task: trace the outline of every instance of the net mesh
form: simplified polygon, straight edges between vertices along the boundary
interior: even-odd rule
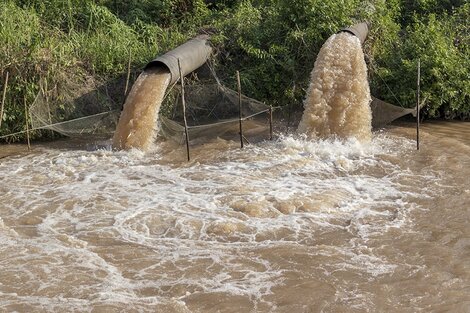
[[[56,90],[48,90],[41,81],[41,88],[29,111],[33,129],[49,129],[66,136],[73,137],[89,135],[111,136],[116,127],[120,112],[120,108],[106,89],[91,86],[87,89],[77,86],[75,90],[69,86],[66,99],[53,96],[61,93]],[[218,136],[234,130],[239,121],[238,93],[221,84],[213,73],[213,77],[204,80],[194,79],[188,81],[185,85],[185,96],[186,112],[189,128],[188,132],[191,139]],[[180,143],[184,143],[184,130],[181,94],[181,86],[176,84],[168,89],[159,115],[159,135]],[[261,102],[242,95],[242,114],[244,119],[249,119],[268,111],[269,107]]]
[[[68,82],[62,86],[55,86],[48,90],[46,81],[40,81],[40,90],[29,109],[30,118],[32,129],[47,129],[52,130],[66,136],[73,137],[84,135],[99,135],[108,136],[112,134],[119,116],[119,105],[113,99],[117,98],[103,85],[98,85],[91,79],[79,82]]]
[[[62,88],[55,85],[52,89],[47,89],[47,82],[41,81],[39,93],[29,110],[32,129],[49,129],[69,137],[97,135],[111,137],[116,127],[123,101],[122,86],[110,89],[90,80],[82,81],[75,79],[68,82]],[[186,112],[188,123],[188,133],[191,140],[199,138],[218,137],[228,133],[234,133],[238,132],[239,115],[238,96],[237,92],[221,84],[215,73],[211,70],[211,77],[204,80],[195,79],[187,80],[185,87],[185,94]],[[159,135],[181,144],[185,141],[181,95],[181,87],[178,83],[168,89],[159,115]],[[373,115],[373,127],[381,127],[406,114],[415,113],[415,109],[402,108],[379,100],[374,98],[371,104]],[[269,106],[252,98],[242,95],[242,115],[244,120],[250,119],[265,118],[264,113],[269,111]],[[122,95],[117,96],[115,89]]]
[[[188,129],[189,138],[204,138],[221,136],[229,132],[238,132],[239,114],[239,98],[238,93],[219,83],[199,83],[185,86],[185,100]],[[184,142],[184,134],[183,113],[181,99],[181,86],[175,86],[170,93],[162,109],[162,113],[159,119],[160,125],[160,134],[164,137],[180,143]],[[255,118],[269,110],[269,106],[261,102],[243,95],[242,94],[241,99],[242,114],[243,120]],[[168,107],[169,103],[173,103],[171,111],[163,108]]]
[[[397,106],[391,104],[376,98],[372,97],[371,107],[372,111],[372,125],[374,128],[378,128],[382,127],[403,116],[410,114],[416,117],[416,108],[405,108]]]

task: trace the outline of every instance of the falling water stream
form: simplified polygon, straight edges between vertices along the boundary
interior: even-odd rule
[[[318,54],[311,76],[310,84],[304,104],[305,109],[298,130],[308,135],[309,138],[323,138],[331,136],[342,138],[354,137],[362,141],[371,140],[371,110],[369,104],[371,99],[367,77],[367,69],[360,41],[356,36],[346,32],[342,32],[331,36],[325,43]]]
[[[125,102],[113,139],[113,148],[118,149],[128,149],[135,148],[143,150],[148,150],[155,141],[157,120],[160,107],[164,97],[165,92],[170,81],[171,76],[168,70],[164,68],[159,67],[146,70],[140,75],[134,84]]]

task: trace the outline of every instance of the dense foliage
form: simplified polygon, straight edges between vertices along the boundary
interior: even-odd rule
[[[103,82],[125,75],[130,55],[133,68],[137,70],[156,55],[176,46],[198,33],[209,32],[217,52],[213,62],[219,75],[225,83],[234,86],[234,70],[240,70],[244,92],[250,96],[274,105],[301,107],[308,83],[308,78],[318,51],[325,40],[343,26],[364,20],[370,22],[371,30],[364,49],[369,67],[372,94],[387,101],[405,106],[414,106],[417,60],[421,60],[422,88],[426,117],[470,118],[470,63],[469,36],[470,4],[463,0],[421,0],[417,1],[397,0],[342,1],[304,0],[289,1],[277,0],[95,0],[4,0],[0,4],[0,87],[8,70],[10,78],[0,136],[24,129],[24,99],[31,104],[43,81],[58,89],[71,80],[80,82],[91,78]]]

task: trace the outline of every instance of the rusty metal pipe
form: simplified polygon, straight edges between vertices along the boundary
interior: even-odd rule
[[[168,68],[171,74],[171,78],[170,85],[180,78],[179,74],[178,59],[180,60],[182,74],[185,76],[203,65],[208,59],[211,54],[212,49],[208,42],[210,36],[206,35],[201,35],[192,39],[163,55],[158,57],[147,64],[144,69],[145,70],[156,67],[161,66]]]
[[[355,36],[360,39],[361,45],[362,45],[366,39],[369,31],[368,26],[368,24],[364,22],[360,23],[359,23],[347,28],[342,29],[337,33],[343,32],[347,32]]]

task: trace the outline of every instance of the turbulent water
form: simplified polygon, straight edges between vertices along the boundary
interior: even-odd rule
[[[155,152],[143,153],[136,150],[111,152],[111,142],[85,142],[67,141],[33,146],[32,153],[26,153],[23,146],[0,146],[0,312],[297,312],[467,312],[470,305],[470,123],[423,124],[420,152],[415,151],[413,127],[397,127],[373,133],[370,143],[355,140],[307,140],[292,136],[250,145],[241,150],[236,135],[233,141],[221,139],[192,147],[192,162],[186,163],[185,148],[163,142]]]
[[[441,311],[469,312],[470,304],[470,123],[423,124],[421,151],[415,151],[412,127],[403,126],[372,133],[366,70],[359,41],[350,34],[331,36],[320,53],[312,73],[312,81],[299,130],[308,136],[288,135],[273,141],[260,141],[239,150],[236,132],[232,138],[193,142],[191,149],[192,162],[186,162],[185,149],[166,141],[153,148],[156,118],[170,75],[162,70],[141,74],[129,95],[112,141],[65,141],[35,146],[29,154],[20,146],[0,146],[0,311],[17,312],[417,312]],[[265,126],[251,121],[245,133],[250,138]],[[130,151],[113,151],[113,147]]]
[[[335,136],[341,138],[353,137],[363,141],[368,141],[371,137],[371,110],[369,104],[371,100],[369,87],[367,79],[367,69],[359,39],[351,34],[343,32],[332,36],[325,42],[318,55],[311,76],[311,81],[304,104],[305,110],[298,128],[299,132],[305,133],[311,138],[319,137],[324,138]]]
[[[163,68],[155,68],[147,70],[140,75],[134,84],[127,98],[116,129],[113,140],[113,147],[117,149],[126,149],[137,148],[145,151],[151,147],[155,139],[158,112],[171,76],[168,70]]]

